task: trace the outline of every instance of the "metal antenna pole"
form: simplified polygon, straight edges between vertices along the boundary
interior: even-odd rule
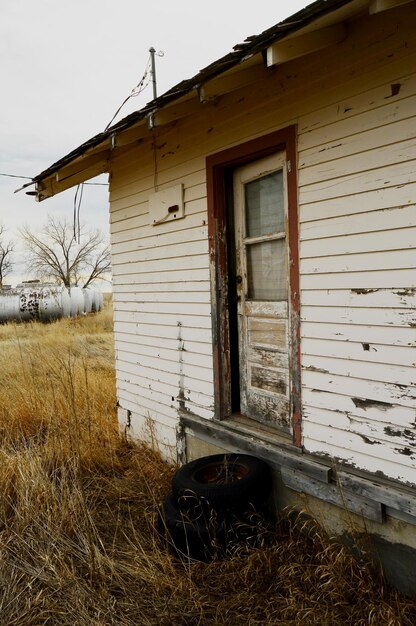
[[[151,69],[152,77],[153,95],[153,99],[157,99],[157,90],[156,77],[155,56],[156,51],[152,46],[149,50],[151,58]]]

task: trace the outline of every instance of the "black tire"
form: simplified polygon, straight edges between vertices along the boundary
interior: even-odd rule
[[[199,561],[208,562],[213,558],[217,551],[217,530],[216,521],[212,518],[206,518],[202,515],[197,519],[191,519],[185,512],[180,510],[177,504],[176,498],[171,494],[166,496],[161,507],[158,511],[156,527],[159,535],[166,546],[180,558],[188,558]]]
[[[172,481],[172,490],[181,510],[191,510],[195,505],[195,499],[207,502],[212,509],[219,513],[230,510],[238,511],[250,507],[257,507],[264,504],[270,492],[272,480],[270,469],[264,461],[253,456],[241,454],[219,454],[200,458],[184,465],[174,474]]]

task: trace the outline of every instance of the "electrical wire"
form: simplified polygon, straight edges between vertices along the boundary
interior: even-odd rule
[[[83,193],[84,183],[77,185],[75,193],[73,205],[73,227],[74,239],[80,244],[80,233],[81,229],[80,224],[80,211],[82,200]]]
[[[137,85],[131,90],[131,92],[125,99],[119,107],[105,128],[104,132],[107,131],[121,110],[124,106],[131,98],[136,97],[147,87],[150,81],[151,56],[149,54],[149,58],[146,65],[144,73],[141,79]]]
[[[4,173],[0,173],[0,176],[7,177],[23,179],[32,180],[32,177],[17,175]]]
[[[7,177],[23,179],[31,180],[32,182],[32,177],[17,175],[12,174],[0,173],[0,176]],[[89,182],[85,182],[84,185],[104,186],[108,186],[108,183]],[[33,181],[33,184],[35,184],[35,181]]]

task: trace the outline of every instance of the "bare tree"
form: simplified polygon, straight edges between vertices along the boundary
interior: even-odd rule
[[[40,276],[61,282],[67,287],[80,285],[86,287],[99,278],[104,278],[111,270],[110,250],[104,239],[102,232],[98,230],[86,230],[84,225],[81,229],[79,238],[75,236],[73,225],[66,220],[48,216],[47,224],[38,236],[31,232],[27,226],[20,231],[28,252],[28,266]]]
[[[5,277],[11,273],[12,269],[12,254],[14,249],[14,245],[13,241],[5,239],[6,230],[4,226],[0,224],[0,290],[3,286],[3,282]]]

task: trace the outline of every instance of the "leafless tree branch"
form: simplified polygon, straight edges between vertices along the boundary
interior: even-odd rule
[[[80,239],[78,243],[74,236],[72,224],[65,220],[49,216],[46,225],[38,236],[31,232],[29,228],[25,227],[20,230],[28,252],[28,266],[39,275],[62,283],[68,287],[76,285],[87,286],[99,278],[104,278],[111,270],[111,265],[109,248],[105,244],[104,235],[98,230],[87,230],[82,226]]]
[[[5,236],[6,230],[4,226],[0,224],[0,290],[3,286],[4,278],[11,273],[13,265],[12,262],[12,255],[14,248],[14,242],[10,240],[7,240]]]

